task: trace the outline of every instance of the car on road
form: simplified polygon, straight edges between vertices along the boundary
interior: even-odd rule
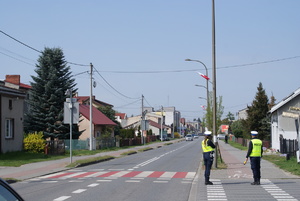
[[[193,137],[193,139],[198,139],[199,138],[198,134],[194,134]]]
[[[0,178],[0,200],[3,201],[24,201],[24,199],[10,186],[7,182]]]
[[[225,134],[218,134],[217,137],[220,141],[220,139],[224,140],[225,138]]]
[[[167,135],[163,135],[162,140],[161,139],[161,136],[160,139],[161,141],[165,141],[169,141],[170,140]]]
[[[185,138],[186,141],[193,141],[193,136],[191,134],[187,134]]]

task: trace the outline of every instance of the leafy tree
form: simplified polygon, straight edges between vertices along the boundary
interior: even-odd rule
[[[236,138],[241,138],[243,137],[244,129],[245,128],[244,125],[243,121],[246,121],[244,120],[239,120],[232,122],[232,123],[230,127],[231,127],[232,134],[233,133]]]
[[[100,111],[111,120],[118,125],[116,126],[115,126],[114,130],[114,134],[116,135],[120,135],[120,131],[121,127],[120,123],[117,121],[116,121],[115,117],[116,111],[114,110],[109,106],[102,106],[98,107],[99,112]]]
[[[234,119],[235,119],[233,114],[230,112],[229,112],[226,117],[227,118],[223,119],[221,123],[225,125],[229,125],[228,132],[229,133],[231,133],[232,132],[231,127],[231,125]]]
[[[212,93],[210,93],[210,97],[208,103],[208,105],[206,109],[206,114],[204,118],[203,119],[203,125],[209,129],[207,130],[211,130],[212,132],[213,126],[213,107],[212,109],[213,102]],[[216,100],[217,109],[216,112],[216,125],[217,129],[219,128],[222,122],[221,119],[222,116],[224,111],[224,106],[222,106],[222,96],[219,96]]]
[[[121,129],[120,132],[120,137],[124,139],[129,138],[134,138],[135,134],[135,129]]]
[[[273,97],[273,93],[272,96],[270,98],[270,102],[268,106],[268,107],[270,111],[272,107],[276,105],[276,100],[274,96]]]
[[[45,48],[38,60],[35,71],[38,75],[32,76],[33,82],[29,83],[31,84],[29,103],[30,106],[29,111],[25,116],[25,132],[43,132],[44,138],[50,137],[51,139],[58,138],[66,138],[69,134],[69,125],[63,124],[63,114],[64,104],[66,97],[65,92],[70,88],[74,94],[77,91],[75,81],[71,75],[70,69],[64,57],[63,51],[59,48]],[[73,134],[74,139],[78,137],[81,133],[74,131]]]
[[[260,82],[258,87],[257,88],[257,92],[254,100],[253,101],[251,106],[248,106],[248,110],[247,111],[248,117],[246,121],[247,128],[246,128],[249,135],[250,137],[250,130],[254,130],[258,131],[260,139],[264,139],[270,134],[268,130],[266,129],[268,125],[265,124],[269,121],[265,119],[269,110],[268,98],[263,87],[262,83]]]

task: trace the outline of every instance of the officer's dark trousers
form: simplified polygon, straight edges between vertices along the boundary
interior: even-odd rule
[[[205,182],[208,182],[210,177],[210,172],[213,162],[213,154],[210,152],[204,152],[203,154],[205,169],[204,175],[205,179]]]
[[[255,182],[260,182],[261,174],[260,170],[261,166],[260,165],[261,161],[261,157],[250,157],[251,167],[253,173],[253,177]]]

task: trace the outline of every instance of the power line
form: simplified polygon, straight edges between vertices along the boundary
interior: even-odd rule
[[[148,73],[150,74],[154,73],[152,74],[159,73],[176,73],[193,71],[202,70],[200,69],[192,69],[188,70],[173,70],[157,71],[102,71],[100,72],[113,73],[122,73],[126,74],[124,73],[133,74],[144,74]]]
[[[144,99],[149,106],[152,107],[146,99],[144,96]]]
[[[37,52],[42,53],[42,52],[28,45],[13,37],[6,33],[1,30],[0,31],[1,33],[12,39],[25,46]]]
[[[129,97],[123,94],[116,89],[103,77],[95,67],[93,67],[98,74],[111,88],[116,92],[122,96],[129,99],[138,99],[140,98],[135,98]]]
[[[33,64],[31,64],[27,62],[22,60],[9,55],[2,52],[0,52],[0,54],[2,54],[13,59],[21,62],[27,64],[31,66],[36,66]]]
[[[17,39],[8,34],[1,30],[0,31],[1,33],[10,38],[23,45],[26,46],[26,47],[31,49],[39,53],[43,53],[43,52],[32,47]],[[91,65],[81,64],[76,63],[65,61],[68,63],[73,65],[82,66],[89,66]]]
[[[154,71],[100,71],[102,72],[109,73],[132,74],[147,74],[154,73],[152,74],[159,73],[175,73],[186,72],[202,70],[203,69],[188,69],[186,70],[172,70]],[[217,69],[231,68],[235,68],[240,67],[249,66],[263,64],[277,62],[294,59],[300,58],[300,56],[292,56],[294,57],[290,57],[277,59],[265,61],[252,63],[242,64],[226,66],[221,67],[217,67]],[[210,69],[212,68],[207,68]]]
[[[285,58],[277,59],[266,61],[251,63],[246,64],[234,65],[230,66],[218,67],[218,69],[227,68],[241,67],[246,66],[256,65],[270,63],[282,61],[287,60],[295,59],[300,58],[300,56],[292,56],[294,57],[289,57]]]
[[[37,62],[35,60],[31,59],[30,59],[19,54],[9,50],[3,47],[0,47],[0,49],[4,50],[5,51],[10,53],[11,54],[15,55],[24,59],[31,62]]]
[[[89,73],[89,71],[83,71],[85,72],[78,73],[72,76],[77,76],[85,73]]]
[[[140,101],[140,100],[140,99],[133,102],[120,106],[114,108],[122,108],[127,106],[130,105],[134,104]]]

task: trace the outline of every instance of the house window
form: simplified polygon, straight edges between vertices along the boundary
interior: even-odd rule
[[[9,103],[9,109],[12,110],[12,100],[10,98]]]
[[[12,139],[14,136],[14,119],[6,119],[5,122],[5,138],[8,139]]]
[[[101,133],[102,132],[98,131],[96,133],[97,136],[95,137],[100,137]]]

